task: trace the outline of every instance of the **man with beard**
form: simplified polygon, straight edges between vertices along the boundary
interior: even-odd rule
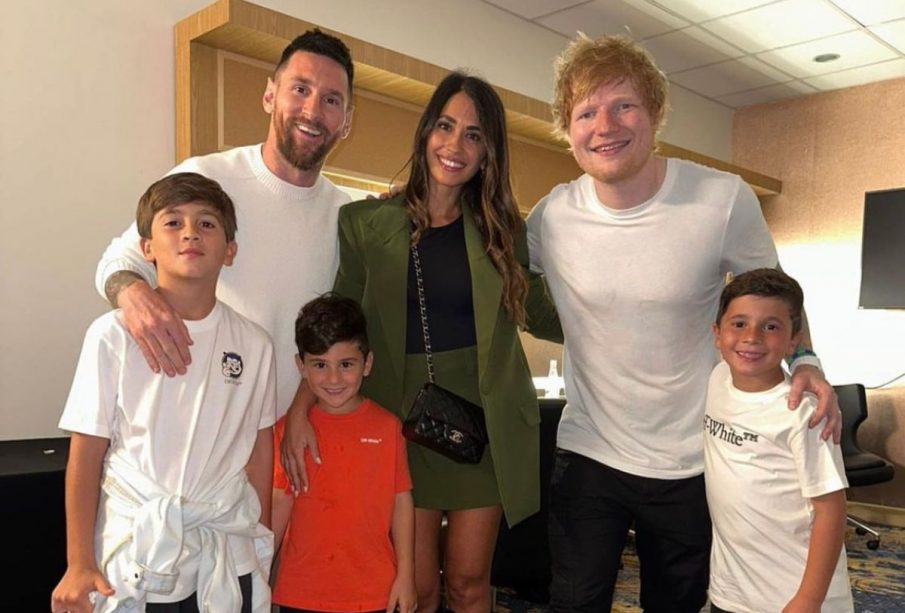
[[[299,36],[286,47],[263,95],[263,107],[271,117],[266,142],[185,160],[169,173],[193,171],[217,181],[235,202],[242,250],[248,254],[220,275],[217,297],[270,332],[276,349],[278,413],[286,412],[300,381],[294,365],[293,323],[299,306],[331,289],[338,265],[337,230],[338,208],[351,199],[320,174],[326,156],[351,127],[353,66],[348,47],[335,37],[314,29]],[[142,257],[136,227],[134,223],[122,236],[114,239],[101,258],[96,275],[97,289],[116,307],[120,307],[123,322],[140,347],[151,369],[172,376],[184,373],[191,362],[189,333],[179,316],[150,286],[155,283],[155,268]]]

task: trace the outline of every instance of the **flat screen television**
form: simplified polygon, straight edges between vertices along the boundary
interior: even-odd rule
[[[859,307],[866,309],[905,309],[905,188],[865,193],[862,241],[861,280]]]

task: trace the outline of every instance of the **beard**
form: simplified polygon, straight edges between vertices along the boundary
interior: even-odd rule
[[[293,133],[296,129],[294,122],[284,122],[280,129],[276,130],[277,142],[277,148],[284,158],[295,168],[305,171],[316,170],[320,168],[328,154],[339,138],[339,133],[330,134],[325,126],[319,122],[314,122],[309,125],[327,136],[321,144],[311,147],[307,147],[296,143]]]

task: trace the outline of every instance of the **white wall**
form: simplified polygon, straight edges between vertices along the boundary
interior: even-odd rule
[[[0,439],[36,438],[60,435],[55,425],[68,391],[85,327],[107,307],[92,287],[96,260],[111,237],[130,223],[139,194],[173,164],[174,129],[172,24],[208,4],[211,0],[40,0],[6,0],[0,26],[0,222]],[[561,37],[518,20],[479,0],[383,0],[376,2],[345,0],[260,0],[260,4],[448,68],[475,67],[490,81],[533,97],[550,100],[552,60],[566,42]],[[729,159],[731,111],[676,88],[665,140],[723,159]]]

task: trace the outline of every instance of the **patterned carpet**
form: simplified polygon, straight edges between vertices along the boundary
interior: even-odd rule
[[[856,613],[905,613],[905,529],[882,527],[881,532],[882,543],[877,551],[867,549],[867,538],[856,534],[850,529],[846,538],[850,578],[852,583]],[[641,611],[637,600],[638,586],[638,559],[630,545],[626,550],[623,561],[624,565],[619,577],[613,611],[619,613],[636,613]],[[548,609],[544,605],[520,599],[513,590],[499,589],[497,595],[496,612],[517,613],[546,613]]]

